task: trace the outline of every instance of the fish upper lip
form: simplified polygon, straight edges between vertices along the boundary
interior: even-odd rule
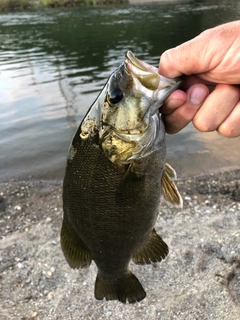
[[[125,56],[126,56],[125,62],[127,63],[128,62],[132,63],[134,66],[143,71],[145,71],[149,72],[149,71],[143,63],[143,62],[136,58],[133,53],[129,50],[127,51]]]
[[[136,58],[131,51],[127,51],[126,56],[124,63],[124,66],[127,73],[134,78],[135,78],[140,82],[143,87],[152,91],[156,90],[159,86],[160,80],[160,76],[158,72],[157,68],[154,67]]]

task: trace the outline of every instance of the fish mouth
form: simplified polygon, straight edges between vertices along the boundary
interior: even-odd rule
[[[160,81],[160,77],[158,73],[158,69],[136,58],[132,52],[131,51],[127,51],[125,60],[124,63],[126,72],[138,79],[139,82],[146,88],[152,90],[156,90],[159,86]]]
[[[136,58],[131,51],[127,51],[125,57],[124,66],[126,71],[133,79],[135,78],[139,82],[140,82],[143,87],[145,93],[151,91],[150,95],[155,97],[159,100],[159,104],[162,104],[165,99],[175,90],[179,87],[183,80],[183,76],[175,78],[171,78],[165,77],[160,75],[157,68],[147,63]]]
[[[128,49],[125,56],[127,61],[129,61],[131,63],[140,70],[145,71],[143,72],[148,72],[153,71],[151,72],[156,73],[157,70],[158,69],[142,61],[135,57],[133,53],[129,50]]]
[[[135,66],[139,69],[144,71],[148,71],[147,69],[140,60],[136,58],[132,52],[128,50],[126,53],[126,58]]]

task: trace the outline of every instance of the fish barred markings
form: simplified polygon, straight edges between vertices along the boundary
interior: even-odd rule
[[[96,263],[98,270],[95,286],[95,299],[118,300],[124,303],[134,303],[145,298],[146,294],[141,284],[134,274],[128,269],[131,258],[135,264],[148,264],[161,261],[168,253],[168,246],[156,232],[154,228],[158,213],[158,208],[161,196],[168,202],[177,206],[182,206],[182,200],[174,183],[177,175],[170,165],[165,163],[165,131],[158,109],[163,102],[182,82],[178,79],[169,79],[159,75],[157,69],[137,59],[132,53],[128,50],[125,60],[111,76],[101,92],[81,123],[73,139],[69,153],[63,186],[63,204],[64,214],[61,232],[61,246],[65,257],[71,268],[84,268],[90,266],[92,259]]]

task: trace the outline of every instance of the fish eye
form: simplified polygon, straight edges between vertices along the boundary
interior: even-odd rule
[[[123,95],[122,91],[118,88],[114,88],[116,89],[111,90],[109,94],[108,95],[108,99],[109,103],[114,105],[115,104],[116,104],[122,100]]]

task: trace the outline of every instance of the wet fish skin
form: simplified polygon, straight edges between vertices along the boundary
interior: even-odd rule
[[[105,121],[103,109],[109,87],[106,86],[80,125],[75,135],[70,149],[64,181],[63,190],[63,203],[64,215],[61,233],[61,246],[67,261],[72,268],[79,268],[88,267],[93,259],[99,269],[95,285],[95,295],[96,299],[116,300],[132,303],[143,300],[146,294],[138,279],[131,272],[128,266],[131,259],[138,264],[142,264],[160,261],[168,254],[168,246],[155,231],[154,227],[157,218],[162,186],[167,190],[164,196],[168,199],[168,193],[171,202],[181,205],[181,200],[173,181],[175,177],[173,169],[169,166],[165,172],[165,136],[164,127],[159,115],[157,113],[157,136],[153,142],[151,148],[140,150],[141,156],[129,151],[122,157],[118,157],[118,149],[119,137],[125,138],[123,145],[125,149],[133,142],[128,140],[133,136],[126,134],[125,129],[116,133],[113,125],[125,126],[124,121],[112,118],[110,109],[110,118],[106,110]],[[149,126],[145,126],[141,133],[144,138],[150,136],[147,132]],[[156,81],[147,81],[150,87],[156,85]],[[136,61],[133,57],[130,63]],[[126,61],[121,70],[126,67]],[[141,61],[137,69],[142,66]],[[114,122],[109,125],[109,120]]]

